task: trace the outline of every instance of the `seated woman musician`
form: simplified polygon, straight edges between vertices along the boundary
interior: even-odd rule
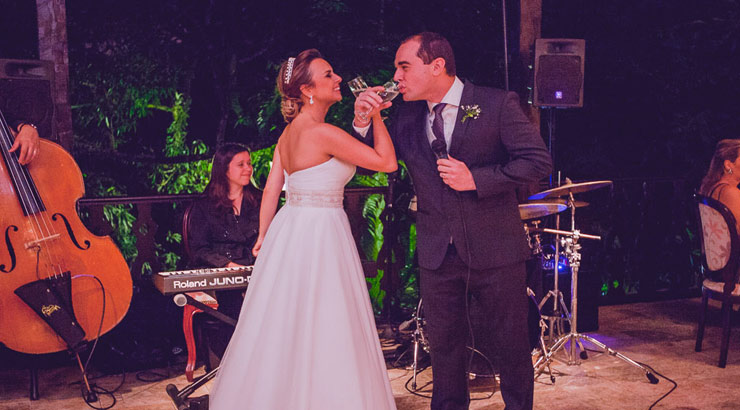
[[[740,139],[723,139],[718,142],[707,173],[703,179],[699,191],[700,194],[714,198],[724,204],[732,213],[740,229],[740,189],[737,188],[740,183]]]
[[[191,211],[189,226],[189,242],[192,256],[190,263],[192,268],[212,267],[216,268],[245,266],[252,265],[255,259],[251,251],[257,239],[259,224],[259,206],[261,199],[261,192],[251,185],[252,167],[248,148],[240,144],[229,143],[217,149],[212,162],[211,178],[204,192],[204,197],[196,202]],[[218,310],[234,319],[238,319],[243,299],[243,290],[215,291],[218,302]],[[221,324],[217,335],[209,337],[211,349],[218,357],[222,356],[233,332],[233,327],[226,324]]]

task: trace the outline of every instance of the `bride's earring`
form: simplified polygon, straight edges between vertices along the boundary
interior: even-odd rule
[[[313,105],[314,103],[313,96],[311,95],[309,100],[309,104]]]

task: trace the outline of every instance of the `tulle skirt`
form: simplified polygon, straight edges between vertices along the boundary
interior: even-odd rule
[[[268,410],[305,409],[325,410],[344,409],[384,410],[396,408],[379,342],[364,275],[346,215],[342,208],[324,208],[287,205],[278,212],[272,222],[256,262],[236,329],[224,356],[219,373],[211,390],[210,408],[215,410],[252,409]]]

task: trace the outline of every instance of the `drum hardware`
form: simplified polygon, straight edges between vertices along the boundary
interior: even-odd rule
[[[546,202],[542,201],[543,202],[534,202],[519,204],[518,206],[520,214],[520,218],[525,221],[539,218],[561,212],[567,209],[567,204],[550,201]]]
[[[408,210],[412,212],[412,213],[416,213],[417,211],[417,196],[415,195],[413,195],[409,201]]]
[[[533,304],[539,313],[539,327],[540,333],[537,347],[533,349],[532,354],[533,357],[538,354],[540,358],[549,356],[549,352],[546,344],[544,338],[545,333],[547,329],[547,325],[538,305],[535,294],[528,286],[527,290],[527,294]],[[545,360],[541,366],[543,370],[535,374],[535,378],[539,376],[544,370],[546,368],[552,384],[556,382],[550,365],[549,360]],[[536,372],[538,368],[535,365],[534,369]]]
[[[563,321],[567,319],[572,330],[574,324],[570,320],[571,315],[566,306],[562,293],[559,289],[557,269],[559,265],[560,255],[560,236],[564,231],[560,231],[560,216],[559,213],[556,217],[556,229],[543,232],[555,233],[555,243],[554,262],[553,289],[546,294],[540,303],[539,307],[544,306],[548,299],[552,297],[553,301],[552,315],[548,316],[549,325],[549,342],[555,341],[556,331],[558,335],[563,334]],[[565,204],[571,211],[571,231],[575,231],[575,211],[577,207],[588,206],[585,202],[575,200],[572,194],[585,192],[613,185],[611,181],[593,181],[573,184],[570,179],[566,177],[566,184],[532,195],[528,199],[537,201],[550,200],[550,203]],[[581,234],[583,238],[593,239]],[[566,196],[565,200],[560,198]]]
[[[563,335],[553,343],[548,352],[543,352],[534,364],[535,376],[539,375],[547,369],[552,377],[549,365],[556,353],[563,349],[568,359],[567,365],[580,365],[580,359],[587,359],[587,353],[583,346],[583,340],[598,347],[603,351],[641,369],[652,384],[658,383],[658,379],[647,367],[640,364],[591,337],[577,332],[577,316],[578,300],[577,296],[578,282],[578,274],[581,258],[580,250],[582,246],[577,242],[580,238],[600,240],[600,236],[583,234],[575,226],[575,209],[580,205],[585,206],[574,199],[573,194],[585,192],[612,185],[612,181],[595,181],[579,183],[573,183],[566,177],[566,184],[530,196],[529,200],[543,200],[553,198],[566,197],[565,201],[571,212],[571,224],[570,231],[560,230],[560,217],[556,215],[556,229],[538,228],[538,231],[555,234],[555,266],[558,267],[559,252],[561,245],[571,268],[571,309],[568,313],[557,283],[558,274],[554,274],[554,289],[546,295],[541,302],[540,306],[544,305],[546,299],[553,296],[554,313],[561,306],[570,325],[568,334]],[[552,324],[557,318],[551,317],[550,337],[552,342],[554,330]],[[580,357],[576,355],[576,349],[580,349]]]
[[[415,329],[413,335],[413,358],[412,369],[413,373],[412,380],[412,387],[413,391],[417,391],[417,376],[419,372],[418,368],[419,358],[419,348],[423,349],[426,353],[430,353],[429,345],[424,332],[424,320],[422,312],[422,299],[420,298],[414,317],[412,318],[415,324]]]
[[[428,340],[424,331],[425,322],[423,314],[423,299],[420,298],[416,311],[412,319],[415,324],[415,329],[413,335],[413,354],[411,386],[412,392],[415,392],[419,389],[417,383],[417,376],[423,369],[419,371],[419,356],[422,349],[425,353],[430,354],[430,348]],[[472,354],[479,354],[487,361],[492,372],[491,374],[479,374],[468,372],[468,376],[469,380],[473,380],[479,377],[492,377],[497,378],[497,374],[493,374],[493,367],[488,359],[479,351],[468,346],[468,349],[472,351]]]
[[[537,201],[550,198],[559,198],[565,196],[571,197],[572,194],[581,193],[613,185],[611,181],[604,180],[602,181],[593,181],[578,183],[573,183],[566,177],[566,184],[544,191],[534,194],[527,199],[534,201]]]
[[[534,365],[536,375],[543,373],[546,366],[549,371],[549,363],[557,352],[562,349],[566,352],[568,365],[580,365],[580,359],[588,359],[587,353],[583,346],[583,340],[600,348],[603,352],[616,357],[640,369],[644,372],[650,383],[655,384],[659,381],[650,369],[634,361],[628,357],[610,348],[592,337],[577,332],[577,293],[578,273],[580,265],[581,255],[579,251],[582,246],[577,242],[581,237],[589,239],[601,240],[600,236],[582,234],[575,228],[572,232],[562,231],[556,233],[562,235],[561,242],[570,264],[572,277],[571,282],[571,304],[570,329],[568,334],[562,336],[551,346],[550,351],[540,356]],[[580,357],[576,355],[576,348],[580,348]]]
[[[536,221],[532,221],[532,227],[526,224],[523,225],[526,238],[528,244],[533,256],[538,256],[543,255],[543,250],[541,242],[541,237],[538,230],[539,220],[534,220]],[[533,232],[532,236],[529,232]]]
[[[551,271],[555,272],[554,253],[552,254],[543,253],[540,263],[543,271]],[[562,274],[568,266],[567,261],[561,252],[559,259],[558,266],[557,270],[558,274]]]
[[[557,201],[542,201],[520,204],[518,206],[520,214],[520,218],[524,221],[530,220],[532,225],[531,229],[525,222],[524,229],[528,244],[534,257],[540,257],[542,262],[551,260],[544,255],[541,241],[539,224],[542,222],[535,218],[540,218],[559,213],[567,209],[567,205],[558,199]],[[554,340],[553,329],[554,319],[547,317],[550,324],[549,328],[551,329],[550,340]],[[541,308],[549,297],[551,292],[549,292],[538,307],[539,312]],[[558,257],[556,255],[553,267],[558,265]],[[557,308],[554,308],[553,313],[557,312]],[[559,214],[557,217],[559,222]]]
[[[547,292],[538,305],[540,312],[550,298],[553,300],[552,313],[543,317],[548,321],[549,339],[551,343],[556,338],[556,334],[560,335],[564,333],[563,321],[568,321],[570,325],[570,313],[565,303],[563,293],[559,290],[558,281],[559,277],[560,253],[559,232],[562,232],[558,229],[552,230],[548,228],[537,229],[539,232],[556,233],[555,242],[555,247],[552,259],[553,265],[553,289]],[[556,228],[560,226],[560,215],[556,215]],[[549,231],[556,231],[554,232],[547,232],[545,229]],[[576,208],[571,208],[572,212]]]
[[[419,368],[419,356],[422,350],[428,354],[430,353],[430,346],[424,330],[425,322],[423,312],[423,299],[420,298],[415,312],[411,319],[415,326],[412,338],[413,348],[413,355],[411,385],[411,391],[416,392],[419,388],[417,384],[417,376],[421,371]],[[531,308],[537,312],[539,335],[537,341],[532,348],[532,356],[539,354],[538,362],[542,360],[542,370],[536,376],[547,370],[552,383],[556,382],[550,365],[550,352],[544,340],[544,334],[547,329],[547,325],[537,303],[536,296],[534,292],[527,286],[526,292],[531,304]],[[493,366],[485,355],[481,352],[468,346],[468,348],[474,354],[478,354],[486,360],[492,371],[492,374],[477,374],[469,371],[468,376],[469,380],[473,380],[477,378],[495,378],[497,385],[499,382],[499,375],[493,371]],[[537,365],[533,368],[537,370]],[[547,360],[540,359],[547,358]]]

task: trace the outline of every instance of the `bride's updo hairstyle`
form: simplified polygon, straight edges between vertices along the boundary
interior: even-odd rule
[[[307,49],[298,54],[295,58],[291,57],[281,65],[278,76],[276,81],[278,89],[281,95],[281,112],[286,122],[291,122],[298,114],[303,106],[303,102],[300,98],[302,94],[300,88],[303,85],[312,85],[311,74],[309,68],[310,64],[314,59],[323,58],[319,51],[315,49]]]

